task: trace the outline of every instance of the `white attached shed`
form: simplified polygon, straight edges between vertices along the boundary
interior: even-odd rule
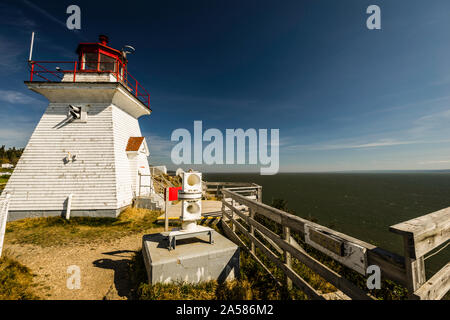
[[[148,162],[149,151],[147,143],[145,137],[130,137],[127,144],[126,151],[129,160],[130,166],[130,172],[132,179],[132,187],[134,196],[146,196],[150,195],[152,188],[152,181],[150,175],[150,170]]]

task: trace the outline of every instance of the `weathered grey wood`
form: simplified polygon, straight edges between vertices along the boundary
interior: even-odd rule
[[[376,264],[381,268],[383,278],[393,280],[408,287],[410,292],[414,292],[415,296],[428,298],[443,295],[448,291],[447,279],[448,275],[447,266],[436,274],[432,282],[427,282],[425,276],[424,255],[450,239],[450,208],[445,209],[392,226],[390,230],[404,236],[405,258],[394,254],[360,240],[301,218],[247,198],[244,194],[223,189],[224,196],[241,205],[240,209],[230,209],[244,222],[250,226],[252,233],[241,225],[243,233],[254,238],[256,233],[260,234],[268,243],[276,249],[280,248],[302,262],[307,261],[312,265],[311,269],[320,274],[329,281],[339,282],[337,278],[330,280],[329,270],[325,270],[315,263],[320,263],[306,253],[298,244],[294,245],[291,241],[292,237],[287,238],[284,232],[283,239],[264,226],[257,226],[254,215],[259,214],[281,225],[283,229],[287,227],[303,235],[307,232],[308,244],[318,245],[338,256],[346,255],[347,249],[343,253],[342,246],[346,248],[350,245],[362,248],[365,263],[369,265]],[[359,295],[367,299],[367,293],[358,292],[348,293],[355,289],[351,283],[350,288],[343,289],[348,283],[341,284],[337,287],[352,297]],[[254,213],[252,217],[244,211],[239,211],[246,208]],[[288,260],[285,260],[283,269],[287,275]],[[359,272],[364,272],[359,265]]]
[[[250,253],[257,263],[261,265],[263,268],[275,282],[279,287],[283,287],[281,283],[257,256],[256,253],[252,253],[242,240],[237,236],[225,222],[222,222],[222,227],[224,231],[225,234],[235,243]]]
[[[236,192],[247,191],[251,191],[253,192],[257,190],[257,187],[253,186],[246,186],[242,187],[230,187],[226,189],[232,191]]]
[[[253,183],[247,182],[214,182],[204,181],[204,183],[207,187],[208,185],[213,186],[243,186],[245,187],[249,186],[253,186]]]
[[[10,194],[6,194],[5,199],[0,201],[0,258],[2,255],[3,245],[6,228],[6,224],[8,219],[8,215],[10,199]]]
[[[239,210],[241,206],[234,206],[231,204],[224,201],[221,203],[228,208],[234,213],[238,215],[238,216],[244,220],[246,220],[248,215],[244,212],[240,210]]]
[[[238,189],[243,188],[242,192],[250,193],[250,196],[254,196],[256,200],[257,196],[258,189],[260,186],[256,184],[247,182],[208,182],[204,181],[202,186],[203,192],[205,196],[213,196],[219,199],[222,198],[222,194],[221,190],[224,188],[233,189],[233,191],[241,192]]]
[[[408,238],[408,247],[406,248],[408,251],[409,257],[413,258],[417,258],[422,256],[450,239],[450,207],[410,220],[391,226],[389,230]]]
[[[260,241],[255,237],[249,234],[250,238],[261,251],[287,275],[297,287],[301,290],[310,298],[316,300],[324,300],[324,298],[308,283],[298,275],[291,268],[286,265],[269,249]]]
[[[278,223],[281,223],[281,214],[284,212],[253,200],[247,198],[231,191],[224,189],[222,191],[225,197],[233,198],[241,204],[243,204],[252,209],[256,212]]]
[[[309,234],[311,240],[325,248],[336,254],[340,256],[344,256],[344,241],[328,235],[321,232],[317,230],[311,229]]]
[[[299,250],[284,240],[267,228],[258,222],[250,218],[249,219],[249,223],[255,226],[256,229],[261,231],[283,249],[289,252],[294,257],[311,269],[318,273],[321,276],[349,296],[356,299],[370,299],[371,297],[365,292],[340,275],[309,255],[303,250]]]
[[[293,281],[309,298],[323,300],[321,299],[325,299],[313,288],[303,279],[294,272],[291,267],[281,262],[280,258],[277,256],[259,240],[255,236],[251,235],[247,229],[226,213],[225,213],[232,222],[232,224],[236,226],[239,231],[245,234],[260,250],[264,252],[267,257],[279,267],[283,270],[287,277]],[[242,241],[240,242],[245,246]]]
[[[333,259],[359,273],[365,276],[368,265],[367,262],[367,248],[354,243],[354,242],[347,241],[325,231],[321,228],[314,228],[308,225],[305,228],[305,243],[320,251]],[[316,234],[315,238],[310,236]],[[329,249],[335,249],[335,252]]]
[[[296,249],[304,253],[306,253],[305,249],[291,236],[290,239],[290,244]]]
[[[290,232],[290,228],[286,226],[283,226],[283,236],[284,240],[290,243],[291,236]],[[291,258],[291,254],[289,250],[284,250],[285,259],[285,263],[287,267],[291,268],[292,264]],[[291,289],[292,287],[292,280],[288,277],[286,277],[286,285],[288,289]]]
[[[255,236],[255,230],[254,226],[250,226],[250,234],[253,236]],[[254,218],[255,215],[253,210],[251,209],[249,209],[249,217]],[[255,246],[254,242],[251,242],[251,250],[254,254],[255,252]]]
[[[262,186],[259,186],[258,189],[258,199],[257,197],[258,202],[262,203]]]
[[[414,292],[414,296],[418,299],[427,300],[440,300],[450,289],[450,262],[449,262],[430,279],[418,289]]]
[[[231,210],[248,224],[248,215],[244,212],[243,212],[238,209],[240,206],[233,207],[232,205],[228,203],[223,201],[223,205],[225,206]],[[273,246],[278,253],[282,254],[283,252],[283,250],[274,242],[269,238],[265,237],[263,233],[256,229],[255,231],[261,236],[263,236],[266,241],[272,246]],[[251,224],[250,227],[251,228],[252,228]],[[253,209],[248,209],[251,210]]]
[[[392,280],[402,285],[407,286],[406,272],[405,265],[405,261],[404,257],[398,255],[377,247],[376,247],[367,251],[368,265],[375,265],[379,266],[382,272],[381,273],[382,278]]]
[[[280,224],[289,226],[290,228],[304,235],[306,225],[319,228],[344,240],[358,245],[367,248],[367,256],[368,264],[375,264],[381,267],[383,278],[390,279],[405,285],[406,283],[406,274],[404,258],[384,250],[368,243],[320,225],[277,209],[271,207],[264,204],[253,201],[223,188],[222,193],[228,198],[232,198],[245,205],[255,211],[255,212]]]
[[[273,241],[269,238],[264,235],[263,233],[256,229],[255,228],[255,232],[271,245],[280,255],[283,254],[284,251]]]
[[[234,210],[232,210],[231,213],[230,221],[231,219],[233,222],[232,227],[232,231],[235,232],[236,232],[235,222],[234,215]],[[236,206],[235,205],[235,201],[236,200],[232,199],[232,207]]]
[[[232,231],[235,232],[236,228],[236,226],[238,230],[246,235],[249,234],[249,231],[241,224],[234,219],[235,218],[231,216],[226,213],[225,213],[231,221],[232,223]],[[234,229],[233,231],[233,227],[234,225]]]
[[[407,288],[410,293],[411,298],[413,293],[418,289],[426,282],[426,278],[424,262],[424,257],[422,256],[417,259],[410,256],[411,251],[409,249],[411,245],[411,238],[405,235],[403,238],[404,242],[405,260],[406,278],[407,282],[406,284]]]
[[[222,220],[223,222],[227,222],[229,220],[226,216],[225,211],[226,206],[225,208],[225,203],[226,202],[222,201],[222,206],[221,210],[222,216]]]

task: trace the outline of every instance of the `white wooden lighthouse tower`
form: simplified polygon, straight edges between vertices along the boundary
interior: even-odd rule
[[[49,105],[33,133],[2,195],[10,193],[9,220],[33,216],[44,216],[61,215],[70,210],[70,216],[88,216],[115,217],[130,204],[139,191],[147,194],[151,192],[151,187],[139,188],[138,174],[150,174],[148,160],[149,152],[147,144],[141,133],[137,118],[152,113],[149,104],[149,93],[127,72],[127,63],[126,52],[108,47],[108,37],[101,35],[98,43],[80,43],[77,49],[79,60],[70,63],[30,61],[31,72],[30,81],[25,82],[29,89],[46,97],[49,101]],[[150,175],[141,180],[147,186],[151,185]]]

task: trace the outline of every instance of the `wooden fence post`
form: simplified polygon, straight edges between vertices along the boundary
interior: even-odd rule
[[[251,219],[254,219],[255,217],[255,213],[253,209],[251,208],[249,208],[249,215]],[[250,225],[250,233],[254,238],[255,234],[255,229],[253,225]],[[251,239],[251,251],[254,255],[255,253],[255,244]]]
[[[8,216],[9,204],[10,198],[10,194],[8,193],[7,192],[6,197],[4,200],[0,201],[0,258],[2,254],[3,244]]]
[[[230,215],[232,219],[231,222],[232,226],[232,230],[235,234],[236,230],[236,227],[233,221],[235,219],[234,210],[231,210],[231,214]],[[235,201],[236,200],[232,199],[232,207],[235,208]]]
[[[167,232],[169,231],[168,214],[170,204],[169,197],[169,189],[167,186],[165,189],[165,225],[164,229],[166,233]]]
[[[403,238],[404,244],[406,277],[407,281],[407,287],[410,298],[415,291],[421,287],[426,281],[425,267],[424,262],[424,257],[415,258],[410,256],[410,247],[414,245],[414,239],[405,235]]]
[[[286,226],[282,225],[283,231],[283,239],[289,243],[291,242],[291,235],[290,228]],[[285,260],[286,265],[289,267],[291,267],[292,266],[291,255],[287,250],[284,250]],[[288,277],[286,275],[286,285],[288,289],[292,289],[292,280]]]

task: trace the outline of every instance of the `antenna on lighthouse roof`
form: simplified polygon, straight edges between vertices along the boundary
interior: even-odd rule
[[[129,45],[125,45],[122,49],[123,54],[126,59],[126,54],[131,54],[135,52],[135,48]]]
[[[28,60],[29,62],[32,61],[32,54],[34,42],[34,38],[35,32],[32,32],[30,47],[30,49],[29,60]]]

